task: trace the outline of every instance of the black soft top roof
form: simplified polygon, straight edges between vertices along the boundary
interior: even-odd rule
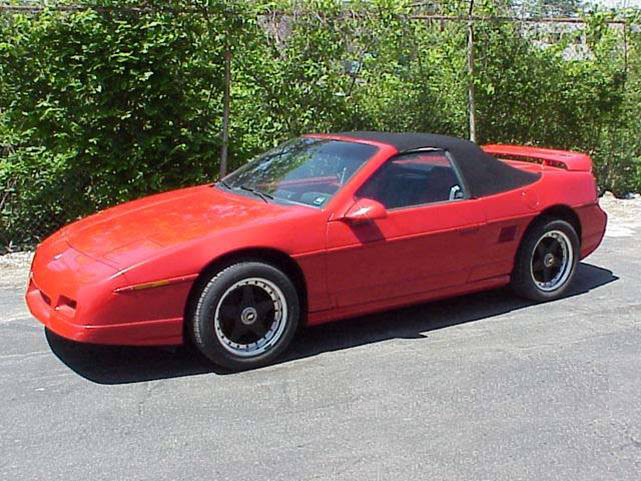
[[[511,190],[534,182],[540,178],[540,173],[527,172],[513,167],[484,152],[478,145],[469,141],[449,136],[433,134],[415,133],[356,132],[342,132],[338,135],[388,144],[396,148],[399,153],[404,153],[423,148],[437,148],[445,150],[451,154],[463,176],[467,187],[472,197],[480,197]]]

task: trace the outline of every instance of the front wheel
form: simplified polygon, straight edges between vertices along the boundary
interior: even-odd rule
[[[201,353],[216,364],[232,370],[241,370],[255,368],[269,363],[285,350],[291,341],[297,329],[300,315],[300,305],[297,291],[290,279],[282,271],[271,265],[260,262],[248,261],[231,265],[212,276],[201,291],[191,321],[191,332],[194,343]]]
[[[539,302],[557,299],[565,293],[574,276],[579,254],[579,239],[574,227],[566,221],[544,217],[538,220],[527,232],[519,248],[511,281],[512,288],[520,296]]]

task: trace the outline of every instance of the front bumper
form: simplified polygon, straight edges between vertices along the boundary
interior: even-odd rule
[[[141,346],[146,345],[177,345],[183,342],[183,318],[177,316],[176,309],[163,308],[165,299],[172,301],[171,296],[156,296],[149,299],[143,298],[136,293],[118,294],[113,291],[124,281],[115,268],[87,256],[72,248],[65,240],[55,239],[44,242],[37,250],[32,265],[26,296],[26,302],[31,314],[53,332],[67,339],[86,343]]]
[[[31,313],[38,320],[47,328],[56,334],[67,339],[84,343],[114,345],[146,346],[161,345],[179,345],[183,343],[183,318],[157,320],[120,324],[100,325],[78,324],[70,317],[68,311],[62,306],[53,306],[50,299],[36,285],[31,278],[26,295],[26,302]]]

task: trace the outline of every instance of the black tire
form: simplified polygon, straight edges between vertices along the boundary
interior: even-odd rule
[[[566,221],[549,217],[542,217],[534,222],[528,229],[519,246],[511,279],[511,287],[516,294],[522,297],[539,302],[554,300],[562,297],[567,290],[573,279],[580,253],[580,244],[578,236],[573,226]]]
[[[288,276],[272,265],[257,261],[242,261],[229,266],[214,274],[204,285],[196,299],[190,324],[192,340],[197,349],[213,363],[234,371],[256,368],[270,363],[286,349],[292,340],[299,324],[300,304],[297,290]]]

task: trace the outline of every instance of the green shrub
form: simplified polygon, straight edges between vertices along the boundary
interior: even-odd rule
[[[154,192],[212,180],[219,171],[225,49],[233,53],[232,112],[230,130],[230,168],[238,166],[262,150],[298,133],[364,129],[426,131],[467,136],[466,23],[413,21],[405,16],[411,1],[378,0],[346,3],[339,0],[234,2],[222,0],[121,1],[103,0],[97,4],[107,7],[129,7],[142,3],[153,8],[144,11],[87,9],[73,12],[45,11],[36,15],[0,14],[0,244],[31,243],[69,221],[103,207]],[[624,62],[621,31],[607,27],[608,14],[597,12],[586,17],[589,55],[568,60],[563,52],[573,34],[566,35],[558,45],[545,48],[534,46],[519,25],[496,22],[475,23],[477,113],[479,142],[513,142],[583,150],[593,155],[601,187],[620,193],[641,189],[641,146],[638,133],[638,106],[641,102],[641,41],[639,32],[628,31],[628,62]],[[477,2],[477,15],[502,15],[506,6],[496,2]],[[466,15],[467,2],[444,3],[447,14]]]
[[[222,79],[222,23],[206,22],[201,15],[164,13],[108,15],[87,10],[73,14],[48,11],[33,17],[17,15],[2,23],[2,42],[0,46],[0,106],[3,127],[1,143],[15,145],[0,163],[0,178],[4,190],[13,185],[2,212],[6,237],[27,240],[50,231],[62,223],[105,206],[152,192],[203,181],[216,171],[220,144]]]

